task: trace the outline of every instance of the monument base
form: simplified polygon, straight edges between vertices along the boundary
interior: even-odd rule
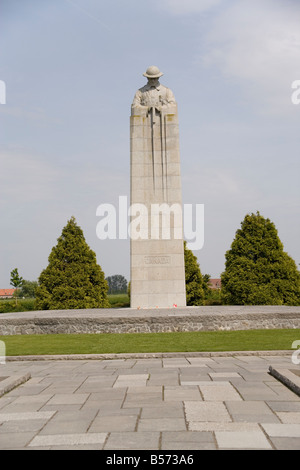
[[[224,331],[259,329],[300,329],[300,307],[278,306],[205,306],[203,307],[191,307],[167,309],[99,309],[77,310],[38,311],[0,314],[0,335],[37,334],[73,334],[92,333],[96,334],[105,333],[142,333],[165,332],[210,331]]]
[[[182,240],[141,240],[137,241],[131,241],[131,308],[161,308],[186,307],[186,297],[185,274],[183,246]]]

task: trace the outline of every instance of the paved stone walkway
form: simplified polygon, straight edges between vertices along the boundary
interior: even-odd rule
[[[291,356],[245,356],[234,355],[226,357],[179,357],[165,358],[98,360],[53,360],[8,362],[0,367],[0,377],[31,375],[30,379],[7,393],[0,398],[0,449],[63,449],[148,450],[251,449],[300,449],[300,397],[268,373],[269,366],[285,369],[292,367]]]

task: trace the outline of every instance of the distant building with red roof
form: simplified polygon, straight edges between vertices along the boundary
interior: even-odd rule
[[[0,289],[0,299],[8,299],[13,298],[13,295],[16,290],[17,289]]]
[[[211,289],[216,289],[214,290],[221,289],[221,279],[210,279],[208,285]]]

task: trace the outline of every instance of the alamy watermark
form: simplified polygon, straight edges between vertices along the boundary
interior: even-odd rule
[[[4,81],[2,80],[0,80],[0,104],[6,104],[6,85]]]
[[[97,224],[96,231],[97,237],[101,240],[109,239],[116,240],[114,239],[124,240],[129,238],[133,240],[161,240],[180,239],[184,238],[187,242],[188,248],[192,250],[199,250],[203,248],[204,242],[204,204],[184,204],[182,210],[182,205],[175,203],[171,205],[166,203],[158,204],[151,204],[149,208],[145,205],[136,203],[128,206],[127,196],[119,196],[119,203],[117,208],[112,204],[102,204],[97,207],[96,215],[101,218]]]
[[[294,105],[299,105],[300,103],[300,80],[295,80],[294,82],[293,80],[291,87],[295,90],[292,94],[291,96],[291,100]]]
[[[6,364],[6,345],[4,341],[0,341],[0,364]]]
[[[299,349],[296,348],[300,347],[300,340],[297,340],[293,342],[291,347],[293,348],[291,349],[298,349],[292,353],[292,363],[296,365],[299,365],[300,363],[300,357],[297,356],[300,356],[300,349]]]

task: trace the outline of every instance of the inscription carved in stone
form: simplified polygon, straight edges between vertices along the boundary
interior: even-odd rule
[[[146,265],[164,265],[171,264],[171,257],[169,256],[145,256],[144,260]]]

